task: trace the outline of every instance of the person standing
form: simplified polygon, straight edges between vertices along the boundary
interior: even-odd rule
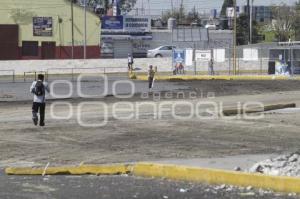
[[[48,85],[45,81],[44,83],[44,75],[40,74],[38,76],[38,80],[33,82],[30,88],[30,93],[32,93],[34,95],[32,108],[32,119],[35,126],[38,124],[38,120],[40,126],[45,126],[45,121],[44,123],[45,117],[45,112],[46,102],[45,104],[46,99],[45,98],[46,92],[50,92]],[[39,122],[38,115],[38,111],[40,116],[40,120]]]
[[[133,66],[134,60],[132,55],[130,54],[128,54],[128,70],[131,71],[133,70]]]
[[[214,62],[212,58],[211,58],[209,62],[209,75],[215,75],[214,70]]]
[[[149,66],[148,75],[149,89],[150,92],[153,87],[153,85],[155,74],[155,70],[154,70],[152,65]]]

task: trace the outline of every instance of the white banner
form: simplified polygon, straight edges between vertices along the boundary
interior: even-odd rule
[[[147,16],[124,16],[124,29],[125,31],[144,32],[150,32],[151,30],[151,17]]]
[[[196,56],[195,58],[198,62],[198,60],[201,61],[210,61],[211,57],[211,51],[209,50],[196,50]]]
[[[243,60],[246,61],[258,61],[258,50],[256,49],[246,48],[244,49],[243,50]]]
[[[186,57],[185,62],[185,66],[192,66],[193,64],[193,49],[186,49],[186,53],[185,51]]]
[[[225,62],[225,49],[214,49],[213,52],[214,61],[217,62]]]
[[[234,18],[235,14],[234,9],[234,7],[227,7],[226,12],[226,16],[229,18]]]

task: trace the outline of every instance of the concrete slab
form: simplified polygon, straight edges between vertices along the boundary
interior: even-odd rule
[[[277,154],[261,154],[257,155],[253,154],[254,155],[244,155],[230,156],[214,158],[207,158],[185,159],[173,159],[161,160],[157,161],[157,163],[168,164],[173,164],[187,166],[218,169],[230,170],[234,170],[235,167],[239,167],[245,170],[249,169],[250,167],[256,163],[270,158],[276,157],[279,155]]]

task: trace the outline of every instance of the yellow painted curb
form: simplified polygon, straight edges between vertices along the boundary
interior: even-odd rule
[[[135,176],[144,177],[149,177],[164,178],[174,180],[179,180],[202,183],[215,184],[225,184],[245,187],[250,186],[257,188],[268,189],[280,192],[284,192],[288,193],[292,192],[296,193],[300,193],[300,178],[291,177],[271,176],[249,173],[212,169],[181,166],[164,164],[144,163],[138,163],[133,165],[120,164],[114,165],[102,165],[98,166],[94,165],[84,165],[76,167],[65,167],[33,168],[9,168],[5,169],[5,173],[9,175],[83,175],[87,174],[100,175],[113,175],[128,174],[130,173]]]
[[[250,76],[252,75],[238,76],[230,76],[224,75],[216,76],[198,75],[184,75],[180,76],[157,76],[156,75],[155,80],[160,81],[169,81],[176,80],[180,81],[203,80],[300,80],[300,77],[292,77],[282,76],[262,75],[256,75]],[[136,74],[135,79],[143,81],[147,81],[148,80],[148,76],[146,75],[137,75]]]
[[[270,189],[275,191],[291,193],[290,192],[300,193],[300,178],[269,176],[258,174],[254,174],[238,172],[228,171],[213,169],[207,169],[191,167],[180,166],[172,165],[154,164],[150,163],[137,163],[133,168],[133,174],[137,176],[147,177],[168,178],[166,179],[179,180],[190,181],[203,183],[216,184],[226,184],[245,187],[250,186],[257,188]]]
[[[259,107],[245,110],[241,109],[233,108],[235,109],[229,109],[223,110],[223,115],[226,116],[236,115],[240,114],[251,113],[256,113],[266,111],[276,110],[280,109],[289,108],[295,108],[296,106],[296,104],[294,103],[288,103],[286,104],[281,104],[267,105],[263,107]]]
[[[60,167],[38,168],[33,168],[29,167],[19,168],[6,168],[4,172],[8,175],[83,175],[87,174],[100,175],[109,175],[126,174],[131,172],[132,166],[130,165],[120,164],[116,164],[118,165],[102,165],[98,166],[94,165],[84,165],[76,167]]]

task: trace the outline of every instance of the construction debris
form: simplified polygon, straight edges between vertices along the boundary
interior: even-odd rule
[[[297,152],[289,154],[280,156],[275,158],[269,159],[266,160],[255,164],[249,171],[252,173],[261,173],[269,175],[278,176],[283,176],[300,177],[300,152]]]

